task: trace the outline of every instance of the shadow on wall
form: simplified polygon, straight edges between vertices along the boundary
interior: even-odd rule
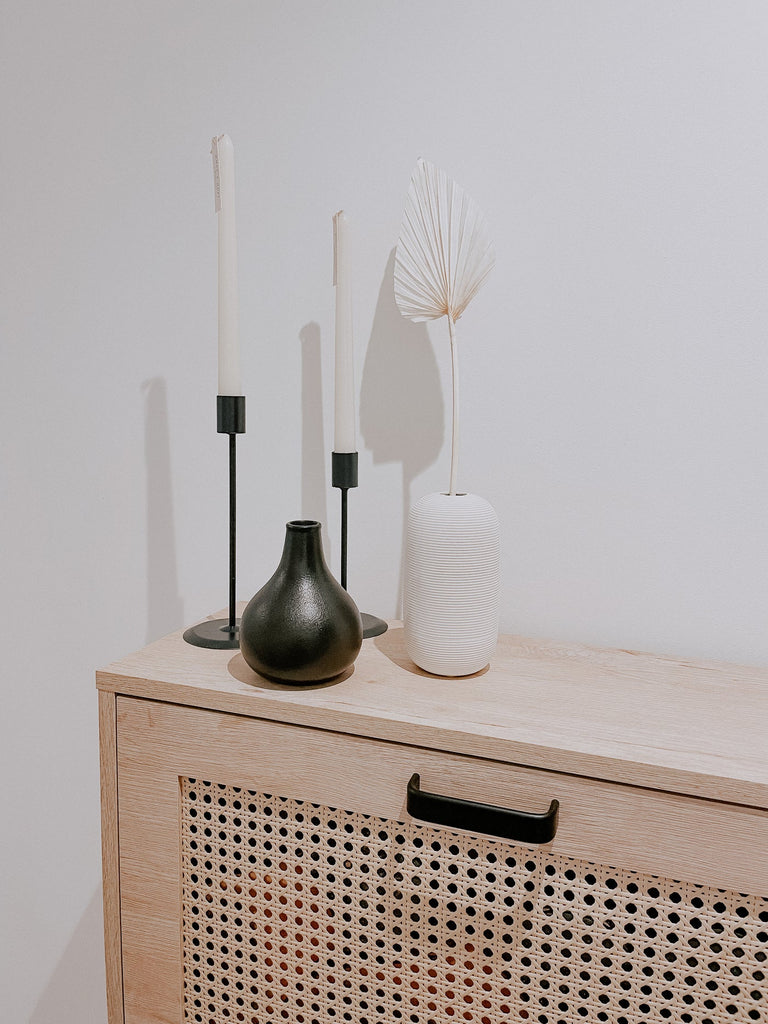
[[[29,1019],[29,1024],[104,1024],[107,1018],[105,986],[102,903],[102,890],[100,884],[88,904],[60,960]]]
[[[170,446],[166,381],[158,376],[142,383],[144,398],[147,532],[147,644],[182,627],[184,623],[183,602],[179,593],[171,476]]]
[[[322,380],[321,335],[319,324],[311,321],[300,330],[299,337],[302,346],[301,367],[302,447],[301,458],[301,514],[299,518],[317,520],[322,524],[322,541],[326,559],[330,566],[330,551],[328,529],[327,481],[326,466],[330,458],[330,449],[326,450],[324,438]]]
[[[444,404],[439,370],[425,324],[412,322],[401,315],[394,298],[394,274],[395,252],[394,248],[389,257],[380,290],[363,371],[360,404],[360,427],[365,447],[371,451],[374,463],[402,462],[403,545],[401,549],[400,574],[395,604],[399,607],[402,592],[403,554],[408,512],[413,499],[411,491],[414,479],[435,462],[442,448],[444,435]]]

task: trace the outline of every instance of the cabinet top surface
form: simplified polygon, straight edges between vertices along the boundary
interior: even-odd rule
[[[393,622],[385,635],[365,641],[353,672],[337,681],[318,686],[290,687],[268,682],[250,669],[238,651],[205,650],[188,645],[177,632],[96,672],[100,690],[399,742],[768,809],[768,670],[706,661],[687,661],[642,653],[502,635],[490,666],[482,673],[457,679],[437,678],[421,671],[406,657],[402,626]]]

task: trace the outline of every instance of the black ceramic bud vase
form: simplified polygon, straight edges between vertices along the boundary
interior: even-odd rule
[[[360,614],[354,602],[331,574],[323,556],[320,523],[315,521],[293,521],[286,524],[286,535],[282,558],[274,575],[246,606],[240,622],[240,650],[247,664],[258,673],[279,682],[291,684],[304,684],[327,681],[341,674],[354,663],[362,644],[362,627]]]

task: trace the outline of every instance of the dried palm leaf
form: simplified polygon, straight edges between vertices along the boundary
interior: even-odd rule
[[[461,187],[433,164],[420,159],[412,173],[395,259],[394,287],[396,303],[404,316],[416,322],[447,316],[451,346],[453,393],[451,464],[449,493],[455,494],[458,456],[458,367],[455,325],[496,262],[484,216],[475,202]]]

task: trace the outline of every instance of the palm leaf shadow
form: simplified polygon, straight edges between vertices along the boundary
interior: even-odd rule
[[[394,298],[394,275],[395,253],[394,248],[389,256],[379,294],[363,369],[360,402],[360,430],[365,447],[371,451],[374,463],[402,462],[402,511],[403,523],[396,604],[399,609],[402,592],[404,542],[408,511],[413,499],[411,491],[414,479],[435,462],[443,447],[444,433],[444,403],[439,370],[426,325],[412,322],[401,315]]]

